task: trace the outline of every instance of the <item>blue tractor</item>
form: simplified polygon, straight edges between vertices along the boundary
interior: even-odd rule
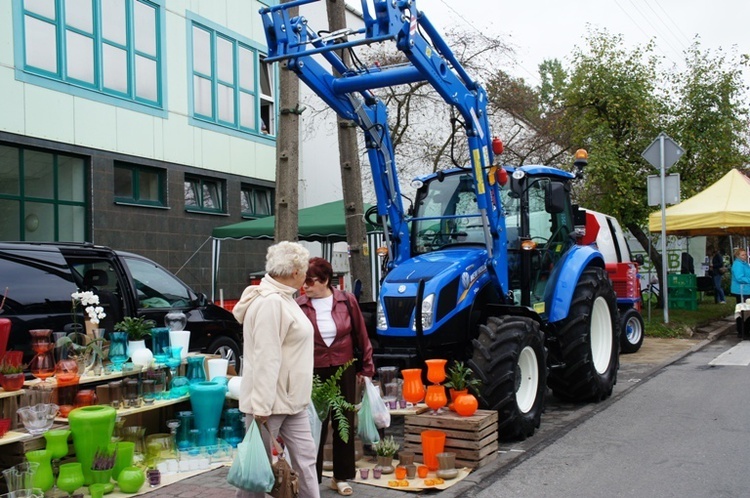
[[[494,159],[502,145],[491,137],[486,109],[487,92],[469,76],[424,13],[417,11],[415,0],[362,0],[364,29],[314,32],[303,17],[289,14],[289,8],[319,0],[300,0],[261,9],[268,46],[268,62],[286,60],[286,66],[341,116],[357,124],[364,133],[377,199],[375,222],[383,227],[386,250],[385,273],[375,307],[373,343],[379,365],[422,366],[424,359],[439,357],[466,361],[481,381],[480,405],[499,411],[499,434],[502,439],[525,439],[539,426],[548,386],[557,397],[574,401],[603,400],[611,394],[619,366],[619,333],[617,301],[601,254],[594,246],[577,245],[577,226],[584,224],[582,212],[570,202],[571,185],[587,162],[584,150],[577,158],[578,174],[543,165],[495,166]],[[470,152],[468,166],[441,171],[415,179],[416,196],[413,206],[404,210],[384,104],[372,91],[379,87],[426,81],[462,118]],[[340,52],[379,42],[394,43],[409,62],[389,67],[345,64]]]

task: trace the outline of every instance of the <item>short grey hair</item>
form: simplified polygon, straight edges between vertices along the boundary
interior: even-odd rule
[[[267,251],[265,271],[273,277],[290,277],[296,270],[306,274],[310,253],[304,246],[295,242],[283,241],[269,247]]]

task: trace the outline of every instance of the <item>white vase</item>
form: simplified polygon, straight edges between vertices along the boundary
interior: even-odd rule
[[[181,354],[181,359],[186,360],[189,349],[190,335],[190,331],[180,330],[181,331],[174,330],[170,330],[169,334],[170,338],[170,343],[172,347],[182,347]]]
[[[135,352],[142,349],[146,349],[145,340],[128,340],[128,356],[132,358]]]
[[[227,377],[228,363],[228,359],[207,359],[208,380],[211,381],[218,377]]]
[[[230,398],[238,400],[239,399],[241,383],[243,378],[239,376],[234,376],[229,379],[228,384],[228,395]]]

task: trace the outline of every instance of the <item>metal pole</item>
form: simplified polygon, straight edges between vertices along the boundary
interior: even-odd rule
[[[660,164],[661,186],[661,218],[662,224],[661,228],[662,260],[662,272],[663,276],[662,283],[663,308],[665,325],[669,323],[668,304],[668,261],[666,237],[666,224],[665,201],[666,194],[665,189],[665,151],[664,142],[665,136],[662,132],[659,137],[660,151]]]

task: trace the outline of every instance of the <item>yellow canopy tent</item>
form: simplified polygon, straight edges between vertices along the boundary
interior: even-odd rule
[[[711,235],[750,235],[750,180],[737,169],[733,169],[723,177],[703,191],[688,199],[665,210],[666,218],[666,233],[670,235],[688,236]],[[649,214],[649,231],[654,232],[661,232],[661,210]]]

